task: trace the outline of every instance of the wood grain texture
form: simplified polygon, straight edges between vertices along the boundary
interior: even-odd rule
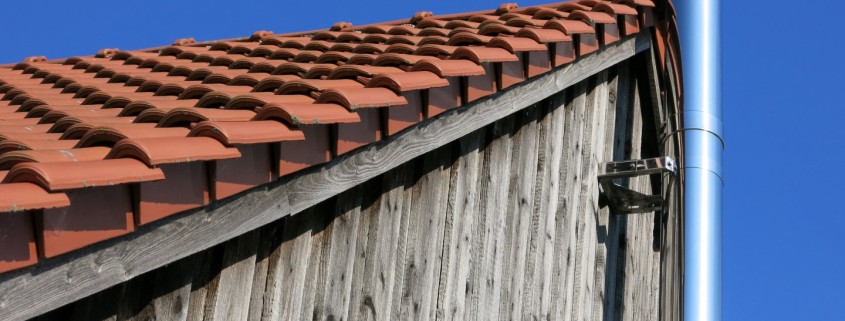
[[[348,317],[344,320],[357,320],[362,319],[366,309],[371,306],[364,291],[367,282],[366,271],[370,271],[373,262],[370,260],[368,255],[370,251],[375,245],[379,231],[375,228],[374,224],[377,219],[380,208],[377,197],[381,195],[381,183],[378,179],[374,179],[360,186],[360,197],[358,206],[360,207],[360,221],[358,224],[357,237],[358,239],[354,251],[355,256],[353,270],[351,275],[350,294],[348,308]]]
[[[456,150],[460,156],[452,165],[446,215],[446,224],[444,236],[443,264],[438,301],[439,310],[443,310],[442,320],[462,320],[466,309],[466,301],[469,290],[469,273],[474,264],[471,260],[474,256],[472,250],[476,236],[473,232],[473,228],[477,223],[479,196],[478,191],[481,157],[479,150],[482,144],[483,132],[476,132],[459,139]]]
[[[627,224],[627,216],[610,214],[606,230],[607,234],[605,245],[607,253],[604,277],[604,291],[603,316],[605,320],[620,320],[618,312],[623,310],[621,295],[617,295],[625,285],[620,281],[624,280],[620,267],[624,268],[625,251],[624,236]],[[632,85],[633,77],[630,72],[629,62],[626,61],[617,66],[616,101],[611,112],[614,118],[613,141],[609,155],[613,161],[630,159],[630,143],[632,115],[631,111],[633,107],[632,98],[635,93]]]
[[[580,167],[581,142],[583,135],[587,96],[587,85],[582,83],[571,88],[572,101],[566,112],[565,139],[562,163],[560,194],[558,210],[559,215],[556,228],[556,235],[560,236],[556,241],[555,262],[553,266],[555,273],[551,284],[558,287],[552,291],[558,295],[553,298],[552,315],[557,320],[571,320],[571,313],[573,306],[576,276],[575,272],[576,254],[576,207],[579,193],[578,174]]]
[[[451,158],[449,148],[440,148],[431,153],[424,155],[421,162],[422,175],[413,187],[405,253],[404,271],[402,285],[402,291],[399,318],[403,320],[431,320],[435,318],[439,282],[442,257],[442,245],[444,233],[446,206],[446,199],[449,183],[449,168],[448,163]]]
[[[188,316],[193,276],[193,272],[196,267],[197,256],[192,256],[187,258],[173,263],[155,271],[154,292],[153,299],[151,303],[155,316],[157,320],[187,320]]]
[[[263,295],[266,303],[263,305],[262,320],[298,320],[302,302],[301,294],[306,283],[305,274],[307,270],[311,252],[312,230],[318,217],[311,212],[285,218],[283,224],[281,244],[272,251],[269,258],[267,286]]]
[[[500,306],[500,317],[511,319],[521,319],[522,311],[526,256],[528,255],[528,239],[531,227],[536,225],[532,222],[535,218],[533,214],[534,194],[538,148],[538,141],[537,120],[539,111],[535,107],[520,111],[517,115],[517,129],[511,138],[514,143],[511,151],[513,159],[508,174],[510,176],[508,190],[504,240],[502,249],[503,255],[502,260],[498,264],[502,266],[501,282],[503,282],[502,287]]]
[[[360,206],[362,199],[362,191],[357,187],[338,195],[334,211],[338,215],[331,220],[331,233],[326,235],[330,238],[327,242],[326,259],[323,263],[328,269],[323,288],[322,297],[319,297],[315,314],[315,320],[347,320],[350,302],[351,289],[357,249],[361,211]]]
[[[272,258],[271,255],[274,249],[279,248],[282,242],[283,228],[284,219],[269,224],[260,229],[260,237],[256,257],[256,263],[254,271],[249,304],[248,320],[252,321],[261,320],[263,313],[265,304],[269,301],[265,294],[269,292],[267,289]]]
[[[642,319],[657,313],[655,293],[640,288],[660,289],[660,252],[640,245],[653,240],[654,219],[623,226],[598,206],[598,186],[595,176],[598,165],[643,142],[643,136],[632,137],[636,126],[619,125],[628,119],[619,99],[634,100],[617,92],[625,87],[614,66],[649,47],[642,37],[627,39],[569,66],[525,82],[495,96],[426,121],[405,132],[327,164],[203,209],[158,222],[134,235],[92,247],[91,252],[76,254],[38,274],[20,274],[0,280],[0,319],[11,319],[36,313],[28,309],[9,309],[17,298],[1,290],[23,294],[54,287],[73,290],[38,305],[43,309],[99,291],[102,282],[135,288],[139,282],[124,282],[152,270],[154,279],[172,285],[142,293],[141,305],[126,308],[130,319],[148,315],[183,320],[395,320],[400,319],[499,320],[522,319],[553,320],[599,320],[611,315],[623,318],[635,295],[649,303],[634,316]],[[194,276],[160,274],[180,274],[178,267],[155,268],[174,260],[203,266]],[[633,259],[646,263],[647,273],[630,264]],[[182,256],[204,249],[208,249],[185,260]],[[155,240],[156,248],[140,245]],[[623,300],[607,298],[613,292]]]
[[[312,231],[311,241],[309,249],[310,253],[308,261],[302,263],[306,266],[303,284],[302,292],[289,294],[293,296],[302,296],[301,311],[293,311],[294,320],[319,320],[322,312],[320,302],[325,290],[324,285],[326,281],[329,266],[322,262],[326,262],[328,254],[329,238],[332,231],[332,225],[328,224],[334,215],[334,204],[330,201],[322,203],[307,211],[301,214],[314,217],[314,227]]]
[[[470,297],[471,309],[467,309],[467,320],[494,320],[499,318],[500,296],[502,284],[502,269],[501,265],[502,255],[500,248],[505,240],[503,236],[505,228],[508,189],[510,176],[509,171],[512,158],[511,152],[513,143],[509,136],[514,128],[514,117],[509,117],[493,124],[488,135],[491,141],[484,152],[484,160],[482,170],[481,192],[479,213],[483,213],[483,226],[484,234],[477,239],[479,243],[476,250],[479,255],[477,267],[477,271],[471,274],[475,276],[472,281],[474,293]]]
[[[532,275],[533,280],[526,283],[532,293],[531,298],[531,306],[535,309],[522,319],[527,317],[540,320],[547,319],[551,316],[552,299],[554,294],[552,280],[555,270],[554,265],[556,240],[561,236],[557,235],[556,222],[558,218],[559,191],[561,183],[560,176],[562,165],[564,135],[566,122],[565,105],[565,93],[551,97],[547,102],[549,113],[544,119],[542,128],[545,135],[539,140],[543,145],[543,152],[538,155],[538,160],[542,160],[543,166],[538,168],[535,190],[535,209],[539,225],[534,236],[537,245],[535,266],[534,271],[529,271]]]
[[[217,263],[221,260],[222,245],[209,250],[197,253],[188,258],[189,261],[193,260],[192,280],[189,305],[187,315],[189,321],[200,321],[205,318],[206,302],[209,286],[212,280],[219,271],[220,267]]]
[[[222,270],[212,282],[214,283],[213,290],[208,292],[205,320],[246,320],[249,312],[249,304],[256,259],[256,253],[260,234],[258,229],[237,238],[229,241],[223,246]]]

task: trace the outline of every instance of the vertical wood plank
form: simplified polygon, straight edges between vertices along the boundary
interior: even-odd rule
[[[520,319],[530,319],[537,320],[548,319],[550,311],[551,276],[553,260],[555,232],[554,224],[557,201],[557,190],[559,182],[560,160],[562,150],[564,110],[563,106],[556,104],[554,99],[549,99],[538,105],[541,116],[537,126],[537,158],[533,192],[533,201],[532,218],[527,250],[522,311]]]
[[[396,286],[397,267],[405,256],[399,255],[404,248],[404,230],[410,209],[410,201],[406,192],[406,186],[411,180],[412,168],[407,163],[385,174],[382,178],[380,189],[382,195],[371,208],[371,216],[368,241],[365,254],[366,260],[362,274],[361,301],[351,308],[358,309],[358,317],[350,320],[391,320],[391,311],[395,297],[393,293]]]
[[[522,272],[524,281],[522,287],[521,311],[517,311],[522,319],[543,319],[540,301],[543,290],[543,254],[546,247],[546,240],[553,237],[546,229],[547,220],[546,213],[548,206],[548,187],[550,183],[549,174],[549,163],[553,147],[552,135],[551,112],[548,99],[537,104],[538,119],[536,123],[536,159],[533,172],[532,202],[530,206],[531,212],[530,226],[528,230],[524,268]]]
[[[335,212],[339,214],[331,220],[331,233],[327,235],[326,261],[321,263],[327,267],[323,295],[319,304],[318,312],[314,315],[317,320],[348,320],[347,314],[349,310],[352,276],[355,263],[360,217],[360,206],[362,198],[360,185],[337,196]]]
[[[584,135],[585,114],[587,110],[587,85],[585,81],[572,87],[572,101],[566,112],[565,139],[564,150],[561,161],[563,170],[561,176],[560,195],[557,214],[556,231],[557,237],[555,247],[555,260],[552,284],[558,287],[553,293],[557,294],[552,301],[552,313],[557,320],[572,320],[572,311],[575,298],[574,290],[576,279],[575,265],[577,221],[576,214],[576,209],[580,186],[578,182],[580,176],[581,160],[581,142]]]
[[[202,254],[196,254],[184,259],[176,262],[156,271],[154,294],[154,298],[151,304],[153,308],[156,320],[187,320],[188,317],[194,273],[197,268],[197,263],[201,258]]]
[[[258,241],[260,234],[258,229],[248,233],[226,243],[223,247],[222,268],[215,281],[216,285],[213,291],[209,291],[206,320],[246,320],[248,316],[250,295],[253,279]]]
[[[473,246],[473,266],[470,272],[470,283],[465,320],[495,320],[499,318],[500,295],[502,284],[500,276],[501,268],[498,263],[501,258],[500,247],[503,237],[506,214],[512,141],[509,136],[514,127],[514,121],[512,117],[508,117],[489,126],[488,138],[490,142],[484,150],[480,181],[479,196],[479,211],[482,215],[474,233],[477,235],[476,242]]]
[[[590,183],[595,180],[595,176],[591,175],[591,165],[595,165],[593,154],[595,149],[594,142],[597,126],[601,128],[602,124],[596,124],[595,119],[601,112],[596,100],[598,96],[603,96],[605,73],[600,73],[592,78],[593,87],[589,92],[587,96],[583,135],[580,141],[581,146],[577,169],[579,173],[576,182],[575,194],[573,198],[575,202],[573,214],[576,220],[575,233],[575,247],[574,256],[575,264],[571,320],[586,320],[592,311],[592,295],[591,290],[595,261],[595,238],[594,213],[589,206],[589,199],[586,195],[593,195]]]
[[[405,271],[401,301],[400,318],[404,320],[431,320],[435,318],[437,298],[439,290],[439,280],[441,265],[447,190],[449,179],[449,169],[450,150],[442,147],[422,157],[422,176],[413,189],[413,199],[411,205],[411,217],[409,221],[408,238],[406,253]]]
[[[443,261],[443,268],[441,274],[441,294],[438,300],[438,309],[443,311],[443,317],[437,319],[452,320],[463,320],[468,289],[468,275],[471,268],[470,259],[472,255],[471,250],[474,238],[473,229],[478,212],[478,191],[480,150],[482,133],[476,132],[459,140],[456,145],[457,157],[456,161],[452,164],[447,205]]]
[[[636,308],[625,308],[623,315],[623,320],[651,320],[656,317],[658,300],[659,302],[658,283],[653,281],[659,277],[659,270],[654,267],[659,264],[659,254],[652,251],[653,237],[652,231],[654,214],[648,213],[628,216],[628,221],[626,233],[626,257],[624,295],[623,306]],[[632,131],[632,158],[641,158],[643,154],[642,144],[643,134],[643,116],[639,96],[635,94],[634,101]],[[630,187],[635,190],[646,192],[651,192],[650,181],[648,177],[635,177],[630,180]],[[639,82],[635,82],[634,87],[639,86]]]
[[[391,303],[387,320],[395,320],[399,319],[402,312],[403,297],[405,296],[404,288],[406,281],[406,276],[407,270],[405,266],[408,259],[408,245],[413,239],[409,237],[412,226],[412,209],[415,191],[413,187],[416,183],[416,170],[419,165],[419,158],[408,163],[406,169],[406,185],[402,190],[399,196],[402,198],[399,216],[401,218],[398,242],[395,255],[396,262],[393,266],[393,287],[390,293],[391,297],[390,299]]]
[[[294,317],[293,320],[317,320],[320,314],[318,298],[322,298],[324,289],[323,285],[327,274],[328,266],[322,263],[326,261],[328,238],[332,231],[328,221],[334,216],[334,205],[335,197],[316,205],[313,209],[302,213],[314,217],[315,223],[311,236],[310,253],[308,261],[305,265],[306,269],[303,281],[304,286],[299,294],[302,298],[300,315]],[[290,295],[297,295],[295,292]]]
[[[532,244],[536,244],[534,271],[529,271],[531,275],[530,280],[525,285],[530,288],[531,293],[529,301],[534,310],[534,314],[522,317],[540,320],[551,318],[552,293],[553,289],[552,278],[554,271],[555,245],[558,237],[556,228],[557,210],[559,198],[561,163],[564,147],[564,136],[566,116],[564,100],[564,92],[547,99],[548,114],[541,124],[544,132],[540,141],[543,146],[543,152],[538,155],[538,165],[542,161],[543,167],[538,166],[537,181],[535,188],[535,212],[539,217],[539,226],[533,236]]]
[[[284,227],[284,220],[279,220],[268,225],[260,229],[260,236],[252,285],[249,306],[248,320],[255,321],[262,319],[265,303],[269,302],[268,298],[264,294],[268,292],[268,283],[271,263],[273,260],[271,253],[277,248],[281,246]]]
[[[188,308],[187,316],[187,321],[200,321],[205,319],[206,303],[208,295],[208,291],[213,285],[213,278],[219,272],[220,266],[220,259],[222,256],[222,247],[218,246],[198,254],[193,274],[190,297]]]
[[[310,210],[285,218],[282,229],[282,243],[271,252],[269,261],[267,286],[265,292],[265,299],[267,303],[263,305],[262,320],[283,320],[290,321],[300,319],[302,308],[302,293],[306,281],[305,277],[311,253],[312,230],[318,217]]]
[[[50,315],[46,315],[42,320],[56,320],[63,319],[75,321],[87,321],[91,320],[106,321],[110,321],[117,320],[117,311],[118,303],[121,298],[122,285],[117,285],[77,302],[54,311]],[[43,318],[37,318],[34,320],[39,320]]]
[[[596,151],[594,155],[593,171],[590,175],[594,177],[598,176],[598,168],[603,163],[612,161],[614,148],[616,123],[616,105],[619,95],[617,91],[619,78],[614,68],[606,71],[607,77],[603,89],[603,93],[595,98],[602,114],[595,120],[602,124],[597,133],[598,137],[594,140]],[[607,265],[609,253],[608,235],[610,226],[611,214],[608,207],[599,208],[598,197],[588,197],[590,202],[589,206],[595,215],[595,232],[596,242],[594,274],[592,287],[593,291],[591,320],[604,321],[604,306],[606,294],[605,287],[608,272]],[[597,196],[601,192],[597,179],[592,179],[591,194]]]
[[[627,215],[615,215],[611,213],[608,221],[606,246],[607,252],[607,259],[604,284],[605,293],[603,314],[605,320],[621,320],[620,311],[624,308],[621,293],[624,286],[624,275],[625,255],[624,236],[627,224]],[[613,139],[609,146],[613,150],[609,152],[613,161],[630,159],[631,139],[631,127],[634,89],[632,85],[632,76],[627,62],[619,65],[617,69],[617,77],[615,110],[611,111],[615,116],[613,122],[614,126],[612,134]]]
[[[149,303],[152,299],[155,276],[154,271],[142,275],[123,284],[121,291],[120,300],[118,301],[117,318],[118,321],[125,320],[145,320],[154,318],[154,311]]]
[[[500,318],[507,318],[513,320],[522,318],[522,308],[526,261],[528,253],[528,241],[531,227],[536,227],[533,204],[534,200],[534,180],[536,176],[538,151],[537,149],[538,141],[537,125],[538,111],[536,106],[520,112],[517,118],[517,127],[512,139],[514,143],[512,148],[513,160],[509,173],[510,177],[507,210],[507,221],[503,261],[499,264],[503,267],[500,281],[504,281],[500,309]]]
[[[358,235],[354,253],[355,257],[352,275],[350,276],[351,280],[349,301],[348,308],[348,320],[361,320],[365,311],[366,298],[364,292],[366,271],[371,269],[373,261],[369,259],[368,255],[371,249],[375,246],[377,230],[375,230],[374,220],[377,220],[377,216],[380,209],[377,197],[381,196],[381,182],[378,180],[371,180],[362,185],[360,191],[361,195],[360,200],[360,221],[356,232]]]

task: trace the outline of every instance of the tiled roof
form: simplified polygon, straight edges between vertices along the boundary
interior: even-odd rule
[[[4,230],[0,255],[0,272],[20,268],[104,240],[132,232],[135,227],[187,210],[201,207],[314,165],[323,164],[340,155],[395,134],[423,120],[484,97],[577,59],[654,24],[651,0],[581,1],[520,8],[510,3],[489,11],[438,16],[422,11],[407,20],[357,27],[342,21],[323,31],[284,35],[261,30],[243,39],[197,43],[194,39],[178,39],[170,46],[147,50],[103,49],[93,56],[53,60],[32,56],[21,63],[0,67],[0,207],[0,230]]]

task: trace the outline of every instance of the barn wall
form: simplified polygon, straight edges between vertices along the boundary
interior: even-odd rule
[[[597,165],[606,161],[658,156],[655,108],[647,91],[648,79],[633,77],[636,67],[625,62],[522,111],[427,154],[296,215],[289,216],[206,251],[201,252],[44,315],[39,319],[120,320],[443,320],[655,320],[662,312],[668,321],[677,301],[677,262],[662,263],[667,247],[674,250],[678,232],[662,232],[661,225],[677,221],[676,210],[661,214],[613,215],[598,205]],[[661,193],[659,181],[636,177],[626,183],[640,191]],[[677,230],[677,222],[666,225]]]

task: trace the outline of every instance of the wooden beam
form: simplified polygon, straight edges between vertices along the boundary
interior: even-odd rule
[[[641,33],[609,46],[576,62],[522,83],[495,95],[422,122],[408,130],[365,148],[350,153],[323,166],[304,171],[270,184],[250,190],[238,196],[139,228],[135,233],[98,244],[40,264],[32,268],[0,275],[0,320],[14,320],[31,318],[93,294],[190,255],[244,234],[286,216],[303,211],[329,198],[481,128],[538,102],[649,48],[649,33]]]

